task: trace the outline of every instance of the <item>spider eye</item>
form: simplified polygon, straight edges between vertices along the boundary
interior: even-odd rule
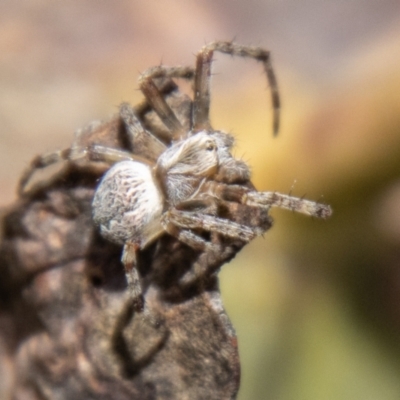
[[[214,143],[210,141],[211,142],[207,142],[206,146],[206,150],[208,151],[212,151],[216,150],[216,146],[215,143]]]

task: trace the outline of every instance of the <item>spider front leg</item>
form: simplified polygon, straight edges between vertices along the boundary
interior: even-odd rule
[[[196,132],[203,130],[211,130],[209,118],[210,98],[210,82],[212,61],[214,52],[216,51],[234,56],[252,58],[262,63],[270,86],[273,110],[273,131],[275,136],[278,133],[279,125],[280,100],[277,82],[270,58],[270,52],[260,47],[246,46],[241,45],[231,42],[217,41],[204,46],[197,55],[194,94],[195,92],[193,111],[193,130]]]
[[[260,206],[269,208],[272,207],[277,207],[290,210],[310,216],[325,219],[331,216],[332,210],[330,206],[312,201],[275,192],[261,192],[253,191],[245,194],[241,201],[246,205],[260,207]]]
[[[148,69],[140,76],[139,81],[140,88],[145,96],[147,101],[171,133],[171,140],[177,140],[186,137],[186,131],[167,102],[155,83],[153,79],[169,77],[170,78],[180,78],[190,80],[192,80],[194,76],[194,69],[190,67],[173,67],[159,66]]]
[[[253,207],[263,207],[268,209],[272,207],[277,207],[286,209],[314,217],[325,219],[331,216],[332,210],[330,206],[301,198],[296,197],[275,192],[260,192],[237,185],[230,185],[220,182],[209,181],[204,189],[208,193],[217,197],[222,198],[228,201],[232,201]]]
[[[136,244],[131,242],[127,242],[124,246],[121,260],[124,266],[127,281],[131,299],[132,299],[133,307],[135,312],[142,312],[144,308],[144,300],[138,271],[137,266],[137,251],[139,250],[139,246]]]

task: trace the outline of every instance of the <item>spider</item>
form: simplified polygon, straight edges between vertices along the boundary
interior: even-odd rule
[[[167,138],[146,130],[132,107],[125,103],[120,106],[120,117],[126,126],[127,138],[133,151],[129,152],[95,144],[85,148],[76,147],[36,158],[20,181],[20,194],[24,193],[25,187],[36,169],[43,168],[60,160],[102,161],[111,165],[96,189],[92,205],[93,219],[104,238],[123,247],[121,260],[124,266],[128,285],[135,311],[140,312],[145,308],[137,263],[137,255],[166,232],[200,253],[222,251],[221,242],[207,239],[207,233],[228,239],[239,240],[246,243],[265,232],[268,228],[262,225],[252,227],[234,221],[219,214],[218,208],[221,201],[235,202],[243,205],[267,210],[274,206],[325,219],[332,213],[329,206],[275,192],[257,192],[250,182],[251,173],[247,164],[231,155],[234,139],[230,134],[212,128],[209,118],[211,70],[214,52],[255,59],[263,65],[271,90],[273,110],[273,135],[278,133],[280,100],[275,75],[271,64],[269,51],[259,47],[245,46],[231,42],[217,41],[206,45],[198,52],[195,67],[168,67],[162,65],[148,69],[139,77],[139,86],[147,101],[167,129]],[[173,77],[193,81],[194,96],[189,121],[181,121],[167,102],[160,88],[160,82]]]

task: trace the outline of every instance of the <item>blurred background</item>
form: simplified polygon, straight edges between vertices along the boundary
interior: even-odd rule
[[[253,62],[216,54],[212,92],[212,120],[214,127],[232,132],[237,139],[236,155],[245,159],[253,168],[254,183],[259,190],[276,190],[332,204],[335,213],[330,220],[320,221],[279,210],[273,210],[275,225],[264,237],[251,242],[221,273],[221,289],[225,305],[237,331],[242,364],[242,382],[239,399],[317,400],[334,399],[400,399],[400,2],[396,0],[270,0],[260,1],[216,0],[110,1],[88,0],[57,2],[46,0],[1,0],[0,8],[0,205],[5,206],[14,200],[17,179],[34,155],[69,146],[75,129],[95,119],[104,119],[116,112],[121,101],[140,102],[141,96],[137,88],[137,75],[148,67],[162,63],[169,65],[193,65],[196,53],[204,43],[217,39],[262,46],[271,50],[282,99],[282,127],[278,138],[272,138],[270,94],[261,66]]]

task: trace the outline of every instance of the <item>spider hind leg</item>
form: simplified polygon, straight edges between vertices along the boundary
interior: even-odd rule
[[[138,271],[137,266],[137,251],[139,250],[139,246],[131,242],[127,242],[124,246],[121,260],[124,266],[128,287],[132,301],[134,310],[136,312],[143,312],[144,308],[144,300]]]
[[[149,164],[149,161],[141,157],[132,155],[132,154],[125,151],[116,149],[109,147],[94,144],[86,147],[72,147],[42,155],[38,155],[33,159],[28,167],[23,174],[18,184],[17,191],[18,195],[22,197],[27,193],[31,193],[31,188],[27,189],[31,182],[36,171],[44,169],[52,165],[65,161],[73,163],[88,162],[102,162],[111,165],[124,160],[138,160]],[[38,187],[47,186],[47,181],[40,183]]]

